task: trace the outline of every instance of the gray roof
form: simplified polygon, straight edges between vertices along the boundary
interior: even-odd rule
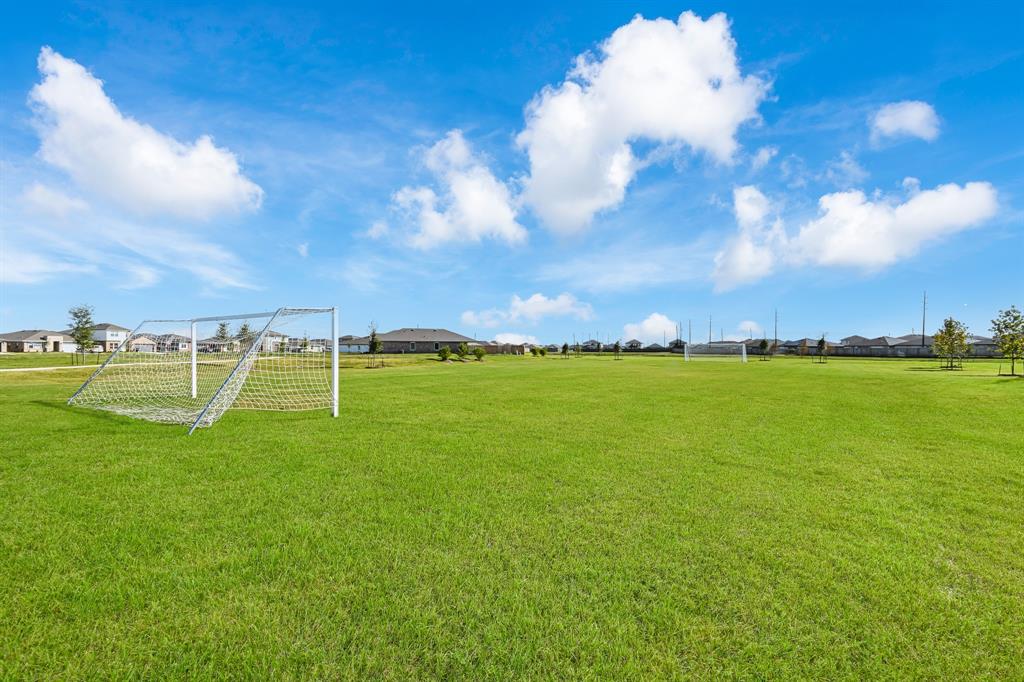
[[[636,339],[632,339],[630,340],[625,342],[626,345],[642,345],[641,341]]]
[[[131,330],[121,326],[111,323],[101,323],[93,326],[92,329],[96,331],[101,331],[105,330],[114,331],[131,331]]]
[[[468,343],[476,340],[445,329],[425,329],[409,327],[402,329],[397,329],[392,332],[385,332],[376,336],[379,341],[388,341],[426,343],[459,343],[464,342]]]
[[[33,330],[21,330],[3,334],[0,334],[0,339],[7,341],[23,342],[26,341],[42,341],[45,336],[60,336],[69,341],[72,339],[66,333],[57,331],[33,329]]]

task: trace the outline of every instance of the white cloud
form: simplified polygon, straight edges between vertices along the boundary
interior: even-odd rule
[[[755,321],[749,320],[744,320],[739,323],[736,330],[740,340],[744,340],[748,338],[759,338],[763,333],[763,327]]]
[[[73,273],[94,273],[98,270],[95,264],[77,262],[69,258],[25,249],[6,243],[0,251],[0,283],[17,284],[38,284],[52,279],[58,276],[66,276]]]
[[[515,333],[500,333],[496,335],[494,340],[501,344],[523,345],[521,344],[539,345],[539,342],[536,336],[530,335],[526,335]]]
[[[296,245],[296,250],[299,256],[303,258],[307,258],[309,254],[309,242],[304,242]]]
[[[872,141],[877,143],[884,138],[914,137],[929,141],[935,140],[939,134],[939,119],[932,105],[922,101],[902,101],[887,104],[877,111],[870,120]]]
[[[409,242],[416,248],[428,249],[447,242],[466,240],[477,242],[484,238],[500,239],[510,244],[523,243],[527,237],[526,229],[517,222],[515,209],[508,187],[496,178],[472,151],[459,130],[453,130],[426,152],[425,166],[434,174],[440,193],[429,187],[404,187],[393,195],[394,206],[411,222],[415,230]],[[382,236],[373,234],[376,227],[371,227],[371,236]]]
[[[821,265],[853,266],[868,269],[878,269],[914,255],[927,243],[975,226],[996,214],[997,206],[996,192],[991,184],[984,182],[970,182],[965,185],[945,184],[931,190],[918,191],[902,204],[890,199],[870,200],[860,191],[848,191],[824,195],[819,201],[820,216],[802,225],[793,245],[795,257],[800,261]]]
[[[388,235],[390,231],[390,226],[386,221],[378,220],[373,222],[366,232],[366,236],[372,239],[380,239]]]
[[[770,200],[754,185],[734,188],[734,211],[739,228],[737,233],[714,258],[715,266],[712,276],[716,291],[728,291],[740,285],[758,280],[772,273],[775,267],[776,251],[786,242],[782,222],[777,220],[769,224],[767,219],[772,208]]]
[[[758,149],[751,159],[751,166],[754,171],[758,171],[764,168],[778,153],[778,148],[774,146],[765,146]]]
[[[22,199],[32,213],[60,218],[65,218],[70,214],[88,211],[88,204],[81,199],[69,196],[57,190],[39,183],[34,183],[23,192]]]
[[[744,228],[750,228],[759,226],[763,223],[771,208],[770,200],[755,186],[749,185],[734,188],[733,195],[733,205],[737,223]]]
[[[838,158],[831,161],[826,165],[825,174],[825,179],[842,189],[846,189],[861,184],[868,178],[869,174],[857,161],[850,152],[843,150]]]
[[[623,326],[624,340],[638,339],[646,344],[656,342],[660,344],[665,340],[673,341],[677,333],[677,322],[660,313],[654,312],[640,323],[629,323]]]
[[[593,318],[593,311],[590,304],[578,301],[574,296],[568,293],[562,293],[552,299],[537,292],[525,300],[514,294],[507,310],[491,309],[477,312],[469,310],[462,313],[461,319],[463,324],[474,327],[494,328],[504,324],[535,323],[546,317],[557,317],[570,316],[580,320],[589,320]]]
[[[79,186],[124,208],[142,215],[164,213],[186,218],[207,218],[215,214],[259,208],[263,190],[242,174],[236,157],[228,150],[216,147],[210,137],[205,135],[190,143],[183,143],[121,113],[103,91],[103,83],[78,63],[44,47],[38,57],[38,68],[44,79],[31,90],[30,99],[36,113],[36,123],[41,139],[40,155],[47,162],[67,172]]]
[[[581,55],[561,86],[544,88],[526,108],[526,125],[516,141],[529,155],[530,171],[523,181],[525,201],[551,229],[571,234],[587,227],[595,213],[620,205],[626,189],[644,163],[634,155],[633,140],[647,140],[660,145],[687,145],[721,162],[730,162],[738,146],[734,136],[742,123],[759,118],[756,110],[768,91],[768,84],[757,77],[741,75],[727,17],[719,13],[705,21],[691,12],[684,12],[675,23],[665,19],[647,20],[639,16],[620,28],[598,47],[598,55]]]
[[[912,256],[929,243],[978,225],[995,215],[998,205],[995,189],[988,182],[972,182],[965,185],[947,184],[922,192],[915,178],[907,178],[904,182],[908,197],[901,202],[898,198],[881,196],[869,200],[859,189],[823,195],[819,201],[819,216],[802,224],[795,235],[787,235],[780,218],[769,223],[760,199],[746,188],[738,188],[736,194],[738,231],[715,257],[716,268],[713,276],[716,290],[723,291],[756,281],[774,272],[779,265],[799,266],[803,265],[853,267],[870,271],[880,269]]]
[[[137,289],[146,288],[154,285],[161,280],[161,272],[155,268],[146,265],[138,264],[128,264],[122,269],[122,274],[115,285],[116,288],[123,289]]]

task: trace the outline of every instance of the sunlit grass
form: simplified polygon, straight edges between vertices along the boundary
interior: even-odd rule
[[[860,361],[682,362],[679,357],[489,358],[484,362],[443,364],[420,355],[399,366],[342,374],[342,415],[232,411],[214,426],[187,438],[185,430],[62,405],[89,370],[0,374],[0,410],[4,440],[0,468],[0,678],[254,676],[397,678],[629,677],[1018,678],[1024,675],[1024,380],[996,377],[998,364],[976,361],[960,372],[940,372],[932,362]]]

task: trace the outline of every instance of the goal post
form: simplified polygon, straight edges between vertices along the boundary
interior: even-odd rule
[[[146,420],[190,425],[189,432],[214,424],[228,409],[295,411],[329,408],[333,417],[338,417],[338,310],[334,308],[281,308],[275,311],[174,320],[147,320],[138,325],[108,358],[69,399],[67,404],[106,410]]]
[[[705,344],[685,344],[684,349],[684,361],[688,362],[693,360],[708,359],[714,359],[726,361],[733,361],[738,360],[743,363],[747,363],[747,349],[746,344],[738,342],[713,342]]]

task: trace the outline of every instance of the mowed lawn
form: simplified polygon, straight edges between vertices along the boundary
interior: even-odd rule
[[[832,360],[824,366],[800,359],[683,362],[677,357],[491,358],[482,363],[435,363],[342,371],[342,417],[334,421],[324,413],[230,412],[216,425],[187,438],[185,428],[147,423],[62,404],[88,370],[0,373],[0,678],[177,676],[423,678],[590,677],[1022,678],[1024,672],[1024,380],[996,377],[997,364],[972,363],[963,372],[942,372],[929,362]]]

